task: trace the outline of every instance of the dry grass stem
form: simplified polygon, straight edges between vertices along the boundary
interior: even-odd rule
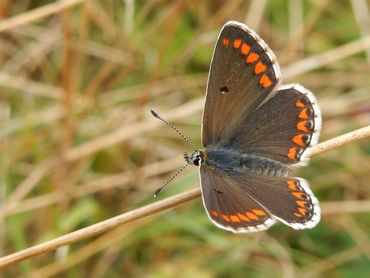
[[[315,156],[334,149],[349,143],[357,141],[365,138],[370,137],[370,125],[365,127],[364,127],[348,133],[342,135],[326,141],[319,144],[314,148],[310,151],[310,156]]]
[[[44,243],[4,257],[0,258],[0,268],[7,266],[36,255],[41,254],[72,243],[112,229],[122,224],[131,222],[153,214],[176,206],[199,197],[200,193],[199,189],[197,188],[166,199],[123,214],[90,226],[65,235]]]

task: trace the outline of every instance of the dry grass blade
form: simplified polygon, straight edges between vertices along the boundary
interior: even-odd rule
[[[0,33],[7,30],[24,25],[55,13],[59,12],[64,9],[66,9],[81,2],[86,0],[62,0],[64,1],[59,1],[25,13],[0,21]]]
[[[20,185],[13,193],[6,203],[1,205],[0,208],[0,219],[1,219],[5,216],[5,212],[12,209],[13,208],[18,205],[19,200],[23,199],[24,197],[34,186],[36,184],[42,179],[45,174],[52,166],[52,162],[50,161],[46,161],[46,162],[42,164],[33,171]]]
[[[32,94],[41,96],[53,99],[60,100],[61,98],[62,90],[56,87],[25,79],[25,78],[18,77],[3,73],[0,73],[0,85],[16,89],[24,90]]]
[[[93,153],[120,142],[127,138],[131,138],[138,134],[152,129],[155,127],[160,125],[160,122],[152,118],[149,119],[149,120],[138,123],[132,124],[134,125],[125,126],[110,133],[99,137],[94,140],[77,147],[75,147],[67,152],[67,160],[72,161],[79,159],[92,154]],[[166,118],[172,121],[183,117],[191,114],[201,109],[204,101],[202,97],[189,102],[179,107],[168,113]]]
[[[85,195],[104,191],[116,187],[121,187],[135,181],[139,175],[143,178],[147,178],[159,175],[175,169],[183,165],[184,164],[183,157],[179,157],[171,158],[160,162],[156,162],[131,171],[126,171],[125,173],[107,176],[100,179],[96,179],[92,181],[79,185],[71,190],[68,195],[68,200],[71,200],[84,197]],[[31,211],[55,204],[60,200],[60,195],[56,192],[52,192],[24,200],[25,201],[19,203],[15,206],[7,207],[3,211],[1,210],[0,218],[10,214]]]
[[[282,69],[283,75],[286,78],[290,78],[321,67],[355,54],[362,51],[370,48],[370,37],[368,36],[360,39],[330,50],[326,52],[322,53],[318,55],[306,58],[297,62],[292,63]]]
[[[194,199],[200,197],[200,189],[197,188],[154,203],[131,211],[104,221],[65,235],[41,244],[29,248],[4,257],[0,259],[0,268],[7,266],[28,258],[47,252],[54,250],[59,247],[73,243],[100,233],[102,233],[112,229],[122,224],[128,223],[142,218],[165,210]],[[317,155],[344,145],[370,136],[370,125],[361,129],[351,132],[316,145],[312,150],[311,155]]]
[[[266,9],[267,1],[265,0],[261,1],[261,0],[253,1],[252,1],[247,13],[246,17],[245,22],[248,22],[248,25],[253,29],[257,31],[263,18],[263,15]]]
[[[365,37],[370,35],[370,22],[369,5],[367,1],[365,0],[351,0],[351,4],[353,9],[355,18],[356,18],[359,29],[362,37]],[[367,49],[366,53],[369,66],[370,66],[370,49]]]
[[[336,202],[332,201],[334,202],[326,202],[326,203],[322,205],[322,209],[325,214],[335,214],[339,212],[337,211],[341,211],[341,213],[355,213],[366,212],[370,212],[370,201],[340,201]]]
[[[303,269],[302,273],[301,273],[300,277],[307,278],[311,278],[318,277],[322,274],[329,271],[334,269],[338,266],[342,264],[347,263],[354,259],[358,257],[361,249],[366,249],[370,253],[370,242],[368,241],[364,243],[360,246],[349,248],[330,257],[316,263],[308,269]]]

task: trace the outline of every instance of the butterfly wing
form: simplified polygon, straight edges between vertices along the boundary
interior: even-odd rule
[[[212,221],[214,223],[221,228],[235,232],[248,232],[265,230],[274,223],[276,219],[297,230],[301,229],[312,228],[319,222],[321,213],[318,201],[311,191],[307,182],[301,178],[275,177],[256,174],[257,173],[235,171],[227,173],[211,167],[206,166],[202,166],[200,171],[202,184],[201,186],[203,202],[208,215]]]
[[[268,229],[275,221],[269,212],[258,203],[229,176],[215,168],[202,165],[200,169],[202,196],[204,206],[207,213],[212,222],[217,226],[223,229],[236,233],[240,233],[260,231]]]
[[[321,115],[319,107],[313,94],[308,90],[298,84],[291,84],[280,87],[277,92],[249,115],[241,121],[238,129],[229,134],[229,140],[223,143],[221,147],[232,148],[242,153],[254,154],[281,162],[288,165],[295,164],[299,162],[305,163],[308,159],[307,152],[310,147],[317,143],[321,127]]]
[[[273,159],[288,165],[300,163],[304,164],[308,159],[308,149],[318,141],[319,134],[321,127],[321,113],[314,95],[308,90],[297,84],[286,85],[275,90],[280,78],[280,71],[274,55],[267,45],[258,35],[243,24],[231,21],[225,24],[217,41],[209,75],[206,100],[203,116],[202,137],[203,147],[215,146],[232,148],[242,153],[251,153]]]
[[[254,200],[271,213],[273,217],[290,226],[295,229],[300,229],[313,228],[320,220],[321,211],[319,206],[319,202],[312,192],[307,181],[301,178],[271,176],[248,172],[236,172],[230,176],[232,180],[240,186],[248,195],[253,196]]]
[[[234,21],[230,21],[225,24],[221,31],[216,44],[209,74],[205,107],[203,113],[202,142],[204,147],[217,144],[221,142],[228,141],[230,133],[236,130],[242,120],[268,97],[278,83],[280,76],[280,71],[274,55],[267,45],[255,32],[251,30],[245,25]]]

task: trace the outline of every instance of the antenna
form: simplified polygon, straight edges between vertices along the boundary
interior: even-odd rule
[[[182,137],[182,139],[194,148],[194,150],[198,150],[197,149],[193,143],[181,132],[173,125],[164,119],[160,116],[153,110],[151,108],[150,112],[151,110],[152,115],[163,122],[177,133]]]
[[[181,168],[166,182],[154,192],[154,198],[156,198],[165,186],[166,186],[170,183],[189,165],[188,163]]]
[[[172,124],[164,119],[160,116],[153,110],[152,109],[150,110],[153,116],[160,120],[168,126],[173,130],[180,135],[183,140],[193,147],[194,150],[198,150],[197,149],[193,143],[180,131]],[[179,175],[190,163],[186,158],[187,163],[181,168],[166,182],[154,192],[154,198],[158,196],[161,191]],[[187,153],[186,155],[185,153],[185,157],[188,157]]]

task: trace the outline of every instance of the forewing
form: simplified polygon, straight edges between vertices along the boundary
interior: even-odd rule
[[[232,21],[224,25],[217,41],[209,74],[206,99],[203,115],[202,138],[203,146],[218,145],[222,142],[228,141],[231,133],[237,131],[240,122],[249,116],[251,111],[263,102],[273,90],[279,81],[280,75],[280,70],[273,53],[267,45],[255,32],[251,30],[244,24]]]
[[[321,115],[319,107],[313,94],[308,90],[298,84],[291,84],[283,86],[270,98],[266,101],[251,114],[244,118],[239,127],[232,132],[227,142],[224,142],[223,147],[233,149],[243,153],[255,154],[264,157],[270,158],[288,165],[295,164],[301,162],[304,164],[308,159],[308,149],[313,145],[317,143],[321,127]]]
[[[241,187],[228,175],[215,168],[202,165],[200,169],[201,184],[203,204],[208,215],[212,222],[217,226],[223,229],[231,231],[235,233],[244,233],[265,230],[271,226],[275,221],[271,216],[269,212],[257,202]]]

